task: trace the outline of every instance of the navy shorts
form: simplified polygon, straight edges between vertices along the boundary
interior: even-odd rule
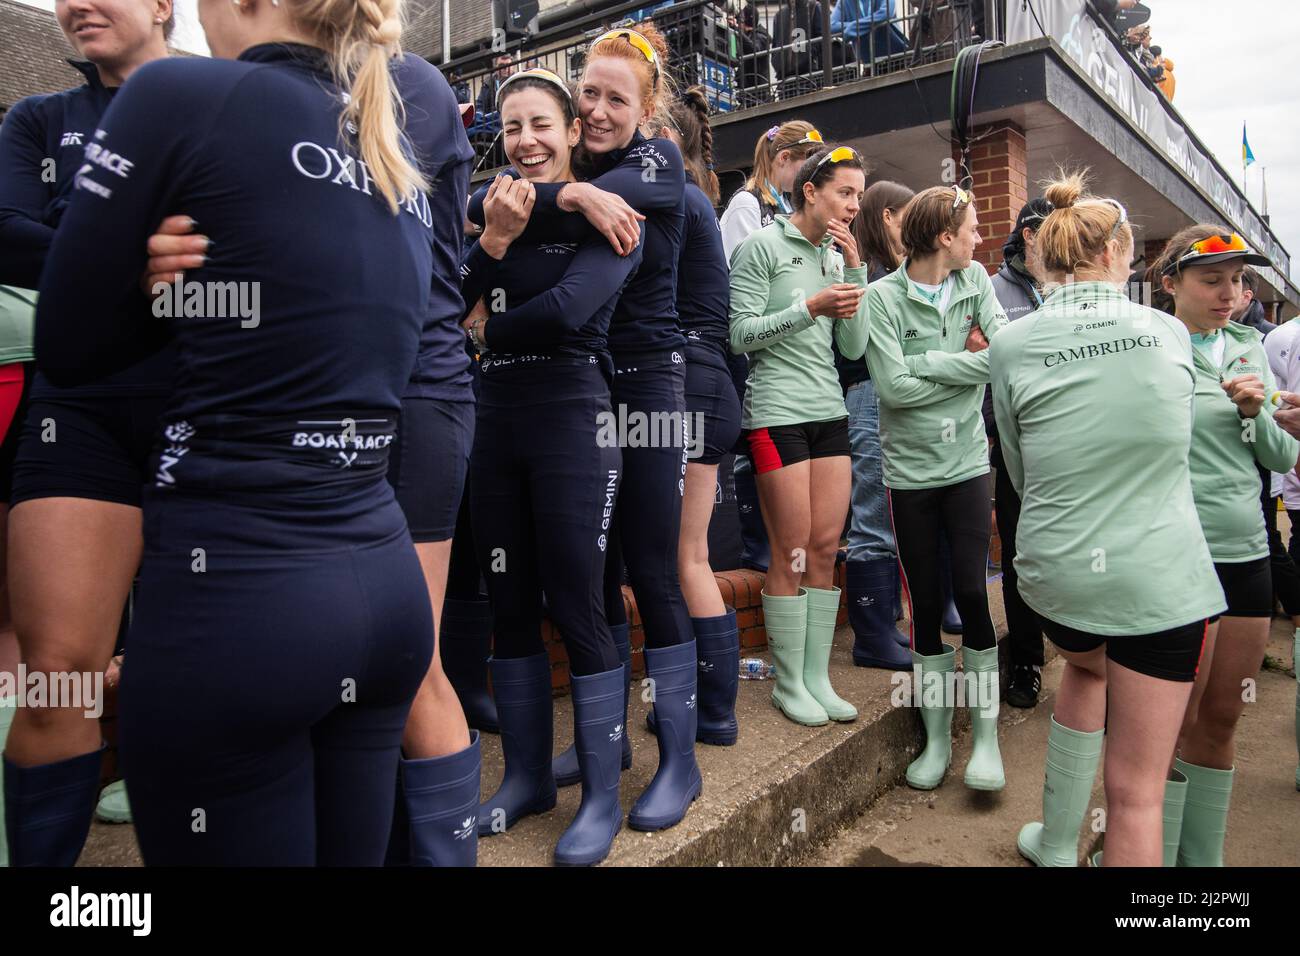
[[[390,450],[387,476],[407,520],[412,540],[417,543],[446,541],[454,536],[475,430],[475,403],[406,397],[402,403],[396,438]]]
[[[1201,620],[1161,632],[1141,635],[1105,636],[1079,631],[1043,618],[1042,623],[1045,634],[1056,646],[1068,652],[1087,653],[1105,644],[1108,659],[1144,675],[1175,682],[1191,682],[1195,680],[1209,621]]]
[[[1272,618],[1274,602],[1270,557],[1266,557],[1249,561],[1232,563],[1215,563],[1215,568],[1228,605],[1227,610],[1223,611],[1224,616]],[[1218,619],[1218,614],[1210,620]]]
[[[732,452],[741,431],[741,411],[733,380],[720,345],[693,342],[687,345],[685,395],[690,434],[688,457],[690,462],[706,465],[717,465],[722,457]]]
[[[26,500],[54,497],[68,497],[103,501],[141,507],[141,490],[149,475],[150,460],[160,417],[167,399],[166,395],[89,395],[61,394],[56,397],[36,397],[29,402],[15,460],[10,501],[12,506]]]

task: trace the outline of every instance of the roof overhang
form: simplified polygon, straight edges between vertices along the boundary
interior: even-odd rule
[[[1289,256],[1268,225],[1246,201],[1225,171],[1209,156],[1212,182],[1195,182],[1165,147],[1146,135],[1137,121],[1112,101],[1052,39],[1042,38],[987,51],[981,59],[972,126],[1009,120],[1025,131],[1029,187],[1052,177],[1058,167],[1090,167],[1094,184],[1122,201],[1145,239],[1165,239],[1187,224],[1200,221],[1225,223],[1243,234],[1274,263],[1261,271],[1263,300],[1284,302],[1284,317],[1300,314],[1300,291],[1290,279]],[[952,62],[948,61],[854,82],[732,114],[719,114],[713,121],[715,164],[720,171],[748,167],[757,137],[774,124],[796,117],[815,124],[829,141],[853,144],[873,166],[873,178],[891,178],[917,190],[943,181],[944,162],[951,157],[949,111]]]

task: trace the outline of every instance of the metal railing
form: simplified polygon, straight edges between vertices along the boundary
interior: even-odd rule
[[[888,19],[865,21],[831,35],[823,27],[825,8],[821,0],[784,0],[768,3],[747,3],[736,13],[725,0],[684,0],[653,11],[650,15],[670,48],[668,69],[681,88],[703,84],[714,112],[744,110],[867,77],[879,76],[922,64],[952,59],[962,47],[1003,36],[1003,0],[891,0]],[[590,43],[605,30],[631,21],[631,14],[651,4],[635,0],[569,24],[562,37],[539,36],[501,50],[481,52],[443,65],[443,70],[480,109],[469,134],[477,155],[476,171],[506,165],[494,99],[499,78],[521,67],[543,67],[574,83],[580,78]],[[869,0],[857,0],[864,19],[876,5]],[[509,54],[512,63],[498,74],[495,60]]]

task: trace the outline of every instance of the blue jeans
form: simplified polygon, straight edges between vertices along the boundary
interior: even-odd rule
[[[879,434],[879,407],[873,383],[868,379],[850,387],[846,395],[852,467],[851,521],[847,547],[847,560],[898,559],[882,470],[882,453]]]

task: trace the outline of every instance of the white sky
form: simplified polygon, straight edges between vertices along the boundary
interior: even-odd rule
[[[1144,0],[1154,11],[1151,19],[1153,39],[1175,63],[1177,86],[1174,104],[1193,130],[1239,183],[1241,175],[1241,128],[1244,120],[1257,162],[1248,169],[1247,188],[1252,204],[1261,209],[1262,170],[1267,168],[1268,208],[1274,229],[1300,269],[1300,135],[1293,59],[1300,48],[1300,3],[1288,0]],[[198,21],[195,0],[176,0],[177,14],[176,45],[190,51],[207,53]],[[33,5],[53,10],[53,0],[22,0]]]

